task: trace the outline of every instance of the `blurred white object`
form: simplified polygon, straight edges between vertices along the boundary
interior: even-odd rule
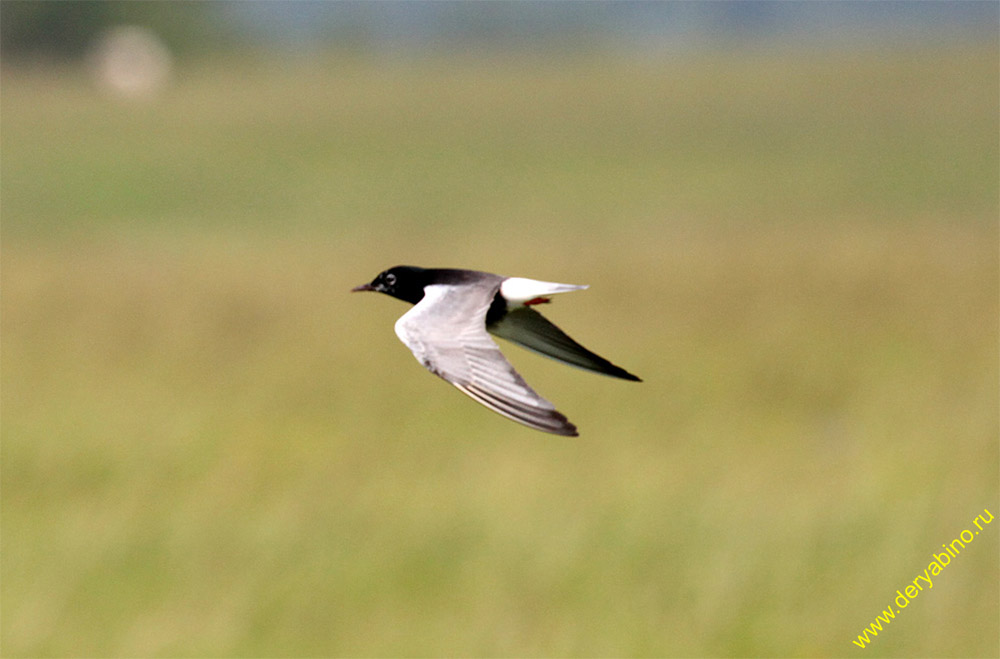
[[[161,91],[170,79],[173,64],[171,54],[163,41],[148,29],[137,26],[121,26],[107,31],[97,40],[92,56],[92,69],[99,85],[104,89],[117,96],[127,98],[149,98]]]

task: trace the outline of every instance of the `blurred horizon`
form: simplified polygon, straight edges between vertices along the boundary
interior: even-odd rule
[[[103,31],[121,25],[137,25],[152,30],[178,57],[200,56],[251,49],[269,50],[277,54],[309,54],[332,49],[360,54],[412,56],[419,53],[474,49],[495,50],[609,50],[634,53],[777,45],[816,48],[886,47],[995,38],[1000,10],[997,3],[972,0],[913,2],[771,2],[764,0],[739,0],[715,2],[403,2],[237,1],[176,3],[67,0],[5,0],[0,7],[0,52],[9,63],[37,60],[66,61],[81,58]]]

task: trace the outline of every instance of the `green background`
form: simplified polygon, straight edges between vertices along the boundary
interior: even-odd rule
[[[984,508],[998,514],[998,58],[992,43],[830,51],[783,48],[681,53],[389,58],[343,56],[289,64],[220,57],[182,65],[159,97],[132,102],[109,98],[73,66],[19,66],[2,70],[2,651],[5,656],[992,656],[998,653],[998,530],[992,523],[863,651],[851,642]],[[526,379],[580,427],[573,440],[536,433],[484,410],[424,371],[394,336],[391,324],[407,307],[387,297],[350,295],[349,288],[398,263],[469,268],[592,286],[545,307],[546,315],[587,346],[645,378],[634,385],[565,368],[507,344],[503,349]]]

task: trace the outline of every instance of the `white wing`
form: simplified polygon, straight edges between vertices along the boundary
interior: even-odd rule
[[[440,284],[426,286],[424,298],[396,322],[395,330],[399,338],[425,367],[480,403],[496,412],[530,427],[547,432],[573,436],[577,435],[576,428],[548,401],[539,396],[507,362],[496,343],[491,339],[485,328],[485,316],[501,281],[498,276],[496,286],[456,286]]]

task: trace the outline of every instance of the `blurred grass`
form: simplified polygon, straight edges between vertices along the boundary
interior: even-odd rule
[[[182,69],[170,93],[151,104],[119,104],[103,98],[74,70],[3,70],[2,127],[2,651],[5,656],[665,656],[996,656],[998,648],[997,526],[990,526],[863,653],[850,642],[983,508],[998,511],[998,68],[995,44],[857,53],[739,52],[638,59],[331,60],[315,67],[223,61]],[[348,295],[347,289],[394,263],[460,266],[593,285],[545,311],[579,340],[646,378],[635,386],[574,372],[510,347],[507,352],[526,378],[581,427],[583,437],[570,441],[534,433],[484,411],[422,370],[396,340],[390,325],[406,307],[385,297]]]

